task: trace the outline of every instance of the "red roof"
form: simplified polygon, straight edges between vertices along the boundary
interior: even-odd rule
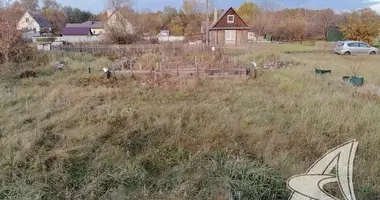
[[[216,22],[213,23],[210,29],[211,30],[248,30],[249,28],[242,18],[238,15],[236,11],[231,7],[223,13]],[[235,16],[234,19],[233,23],[228,23],[227,20],[228,15],[232,15]]]

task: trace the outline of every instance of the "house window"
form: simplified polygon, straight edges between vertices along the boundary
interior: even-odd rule
[[[33,32],[36,33],[37,33],[37,32],[36,28],[33,28]]]
[[[26,22],[29,23],[30,22],[29,18],[26,18]]]
[[[225,30],[225,40],[235,40],[236,38],[236,30]]]
[[[227,23],[234,23],[234,15],[228,15],[227,18]]]

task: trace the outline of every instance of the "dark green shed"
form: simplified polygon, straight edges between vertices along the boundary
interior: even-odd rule
[[[327,41],[330,42],[334,42],[344,40],[344,35],[339,29],[339,27],[337,27],[333,26],[335,27],[330,27],[327,33]]]

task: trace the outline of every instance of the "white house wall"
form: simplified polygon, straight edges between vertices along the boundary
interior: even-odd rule
[[[106,29],[111,28],[121,28],[125,29],[126,32],[131,34],[135,32],[133,25],[129,22],[126,20],[124,20],[122,16],[118,16],[121,15],[117,12],[116,12],[107,20]],[[123,23],[125,24],[122,24]]]
[[[82,42],[85,43],[90,42],[101,41],[102,38],[99,36],[85,36],[77,35],[79,36],[72,35],[74,36],[66,36],[58,37],[57,36],[56,41],[65,41],[71,43],[78,43]]]
[[[157,37],[160,43],[161,42],[171,42],[180,41],[184,41],[185,39],[185,37],[183,36],[159,36]]]
[[[18,30],[27,29],[34,31],[32,30],[35,28],[37,33],[39,33],[41,31],[41,27],[40,26],[31,15],[27,12],[23,15],[23,16],[18,23],[17,28]],[[26,21],[27,18],[29,18],[29,22]]]

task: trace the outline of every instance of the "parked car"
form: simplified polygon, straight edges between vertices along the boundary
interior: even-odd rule
[[[338,41],[334,49],[335,54],[344,55],[363,54],[367,54],[374,55],[378,54],[378,49],[369,45],[369,44],[359,41],[340,41],[339,43]]]

